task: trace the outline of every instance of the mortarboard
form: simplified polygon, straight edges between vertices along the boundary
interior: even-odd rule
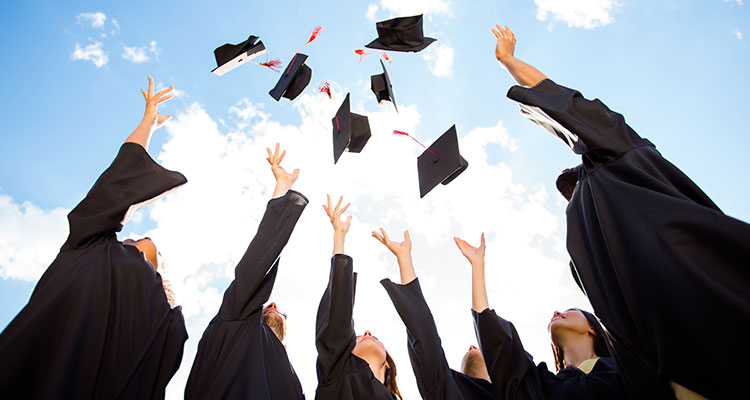
[[[385,66],[381,59],[380,62],[384,72],[381,74],[371,76],[371,89],[376,96],[379,103],[385,100],[392,102],[397,112],[398,111],[391,82]]]
[[[214,54],[218,66],[210,72],[220,76],[228,72],[260,55],[265,53],[265,47],[262,41],[259,41],[257,36],[250,36],[247,40],[235,45],[227,43],[215,49]]]
[[[364,147],[371,136],[369,121],[366,116],[355,114],[350,111],[350,95],[348,92],[345,99],[332,120],[333,130],[333,145],[334,163],[336,163],[345,150],[350,152],[359,153]]]
[[[296,53],[292,61],[283,72],[279,80],[274,88],[269,93],[275,100],[279,101],[282,96],[290,100],[294,100],[305,88],[310,83],[312,72],[311,68],[304,64],[308,56],[301,53]]]
[[[465,170],[468,166],[468,162],[460,155],[458,144],[457,133],[454,124],[450,129],[443,134],[426,150],[418,157],[417,164],[419,180],[420,194],[421,199],[436,186],[440,183],[447,185]]]
[[[377,22],[376,27],[379,36],[365,47],[384,50],[410,52],[419,52],[437,40],[433,38],[424,37],[423,30],[423,15],[419,15],[406,17],[400,17],[388,20]]]

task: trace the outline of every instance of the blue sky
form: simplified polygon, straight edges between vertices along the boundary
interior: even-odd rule
[[[163,87],[174,83],[180,94],[160,109],[175,116],[172,124],[156,132],[149,152],[161,162],[185,173],[194,188],[158,204],[124,229],[122,237],[147,233],[170,251],[178,300],[182,289],[191,340],[169,396],[178,398],[198,340],[230,277],[233,263],[249,241],[268,197],[272,178],[265,168],[262,149],[278,140],[289,149],[288,166],[302,168],[299,187],[312,201],[283,257],[290,269],[281,272],[275,293],[284,300],[299,337],[291,332],[288,345],[308,397],[314,394],[314,360],[309,333],[317,298],[301,306],[297,285],[309,285],[310,296],[318,297],[324,288],[330,243],[320,205],[326,192],[350,196],[363,239],[351,239],[355,263],[372,275],[372,289],[358,290],[358,329],[369,323],[387,325],[388,348],[399,348],[402,382],[408,394],[416,394],[404,349],[403,327],[375,278],[397,277],[395,263],[367,233],[378,225],[393,231],[411,229],[420,279],[446,345],[446,353],[455,367],[473,338],[469,320],[468,273],[463,259],[446,239],[459,234],[474,243],[485,230],[499,268],[488,273],[491,305],[516,322],[527,346],[539,360],[550,359],[544,326],[555,307],[586,306],[566,271],[564,247],[564,205],[553,185],[559,171],[578,162],[562,143],[521,116],[516,105],[504,97],[513,81],[494,59],[491,26],[508,24],[518,37],[516,54],[561,84],[581,90],[589,98],[599,97],[702,187],[728,215],[750,221],[747,157],[750,139],[747,126],[750,53],[748,6],[740,0],[680,1],[675,0],[487,1],[425,0],[409,2],[374,0],[314,2],[136,2],[4,2],[0,7],[0,43],[4,57],[0,104],[3,125],[0,163],[0,327],[5,326],[27,301],[35,283],[67,235],[65,215],[83,196],[143,115],[141,93],[149,74]],[[311,83],[299,100],[275,102],[268,94],[279,74],[256,65],[245,65],[220,78],[209,73],[216,66],[212,51],[223,43],[243,41],[250,33],[261,37],[271,57],[287,63],[317,25],[324,27],[319,38],[304,49],[313,72]],[[400,112],[397,116],[388,102],[378,106],[369,88],[369,76],[380,72],[376,50],[360,63],[354,52],[375,38],[375,20],[425,12],[425,34],[439,40],[420,54],[392,53],[391,75]],[[421,152],[412,141],[389,137],[393,128],[408,131],[427,144],[456,123],[462,150],[471,167],[453,183],[419,199],[413,158]],[[335,169],[331,163],[330,119],[348,90],[355,111],[370,116],[374,138],[361,154],[345,154]],[[178,272],[183,260],[177,256],[196,237],[209,249],[199,263]],[[313,279],[293,266],[319,260]],[[333,84],[334,100],[316,93],[319,82]],[[549,281],[541,282],[535,264],[550,268]],[[455,327],[450,313],[457,312],[465,324]],[[381,308],[389,311],[382,318],[369,315]],[[88,48],[90,59],[75,59]]]

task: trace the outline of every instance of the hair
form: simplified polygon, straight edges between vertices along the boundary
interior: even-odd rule
[[[389,391],[395,396],[399,399],[402,399],[402,396],[399,390],[398,385],[396,380],[397,372],[396,364],[386,349],[386,370],[384,376],[384,384]]]
[[[597,357],[610,357],[610,354],[606,344],[606,340],[604,331],[597,318],[592,314],[586,311],[576,308],[573,309],[581,312],[585,317],[589,325],[594,331],[594,352]],[[563,348],[557,346],[551,343],[556,371],[558,372],[567,367],[565,360]]]
[[[486,371],[486,366],[485,362],[483,358],[479,356],[472,356],[470,355],[465,357],[462,361],[462,370],[461,372],[465,375],[477,378],[480,378],[480,372]]]
[[[263,316],[263,320],[268,327],[274,332],[280,341],[284,341],[286,334],[286,324],[284,319],[280,316],[273,318],[271,316],[271,311]]]

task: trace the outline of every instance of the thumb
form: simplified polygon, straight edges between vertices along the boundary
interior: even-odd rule
[[[410,242],[410,235],[408,230],[407,229],[404,233],[404,237],[405,241]]]
[[[296,177],[300,176],[299,175],[300,170],[301,169],[298,168],[294,169],[293,174]]]

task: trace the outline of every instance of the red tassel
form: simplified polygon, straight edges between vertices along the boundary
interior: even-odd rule
[[[330,85],[328,82],[324,82],[319,85],[319,91],[322,93],[326,93],[328,96],[330,100],[332,97]]]
[[[362,62],[364,56],[371,54],[362,49],[359,49],[354,51],[355,53],[356,54],[360,56],[358,64]]]
[[[431,150],[415,138],[407,133],[402,131],[397,130],[393,130],[393,134],[400,135],[408,136],[409,137],[420,145],[436,157],[437,161],[440,158]]]
[[[311,35],[311,36],[307,42],[308,45],[311,42],[316,39],[322,29],[323,28],[319,25],[315,27]]]
[[[380,54],[384,59],[390,63],[392,63],[392,61],[390,57],[387,53],[383,51],[384,52],[380,52]]]
[[[258,65],[267,67],[277,72],[280,72],[280,68],[282,65],[281,59],[277,58],[275,59],[260,63]]]

